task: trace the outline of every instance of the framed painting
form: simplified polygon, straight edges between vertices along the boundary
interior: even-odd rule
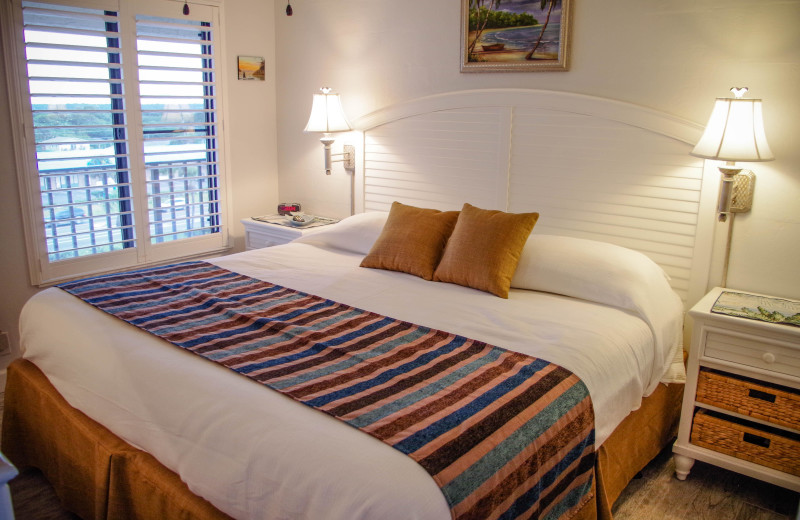
[[[564,71],[568,69],[570,31],[570,5],[572,0],[462,0],[461,41],[461,72],[523,71]]]
[[[237,56],[238,70],[237,76],[239,80],[265,80],[265,61],[263,57],[249,56]]]

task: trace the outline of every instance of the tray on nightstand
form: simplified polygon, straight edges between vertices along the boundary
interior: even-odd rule
[[[301,227],[305,229],[337,223],[340,220],[326,217],[315,216],[313,221],[310,222],[301,226],[293,226],[292,224],[286,216],[274,215],[267,215],[263,216],[255,216],[250,218],[256,221],[288,227]]]
[[[732,291],[722,291],[711,309],[712,313],[721,314],[771,323],[800,327],[800,301]]]

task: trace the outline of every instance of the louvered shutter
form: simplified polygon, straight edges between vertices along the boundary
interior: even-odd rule
[[[56,0],[52,3],[21,1],[21,17],[24,28],[24,78],[29,96],[31,131],[26,132],[26,145],[30,148],[29,175],[22,183],[31,194],[27,214],[37,215],[35,249],[38,265],[32,271],[35,284],[220,251],[228,246],[224,175],[221,82],[216,73],[220,54],[219,8],[212,0],[192,6],[190,16],[183,16],[175,2],[156,0],[118,3],[114,0]]]
[[[213,50],[215,30],[209,22],[162,18],[139,15],[136,23],[139,82],[146,175],[150,241],[155,243],[218,232],[220,224],[218,177],[217,120]]]
[[[124,104],[117,13],[98,10],[25,2],[24,7],[24,36],[42,212],[48,259],[53,261],[112,251],[135,246],[135,232],[132,213],[125,102]]]

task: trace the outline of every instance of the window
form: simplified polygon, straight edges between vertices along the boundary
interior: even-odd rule
[[[14,141],[24,146],[26,162],[23,183],[33,195],[24,203],[29,217],[28,234],[34,236],[32,273],[37,284],[85,274],[159,262],[222,250],[227,246],[221,113],[222,86],[217,75],[220,36],[218,6],[192,4],[190,16],[181,14],[182,5],[164,1],[110,2],[86,0],[66,3],[23,1],[17,6],[17,20],[22,26],[19,90],[25,106],[19,113],[29,131]]]

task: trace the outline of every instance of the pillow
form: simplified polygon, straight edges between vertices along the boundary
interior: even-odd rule
[[[374,268],[404,272],[429,280],[433,280],[433,274],[442,256],[445,246],[458,218],[459,212],[455,211],[444,212],[433,209],[419,208],[394,202],[391,208],[383,230],[368,254],[361,263],[361,267]]]
[[[306,243],[326,247],[331,247],[363,255],[367,254],[380,234],[388,215],[388,212],[369,212],[354,215],[346,218],[335,224],[311,229],[309,233],[293,241],[299,243]]]
[[[538,218],[539,213],[527,213],[515,214],[492,210],[479,209],[467,203],[463,207],[453,232],[447,244],[441,261],[434,274],[434,281],[449,282],[485,291],[507,299],[511,281],[524,246]]]
[[[522,251],[520,260],[512,281],[511,287],[555,293],[635,311],[636,291],[662,282],[666,285],[666,273],[647,256],[639,252],[609,243],[572,237],[548,235],[532,235]]]
[[[512,287],[554,293],[591,301],[620,308],[641,317],[649,326],[654,336],[656,362],[652,363],[653,371],[662,369],[674,356],[682,342],[683,304],[680,298],[670,287],[667,274],[653,261],[642,253],[609,243],[569,237],[546,235],[532,235],[523,249],[520,260],[512,280]],[[646,390],[646,396],[655,388],[652,384]],[[657,383],[658,378],[650,377]]]

